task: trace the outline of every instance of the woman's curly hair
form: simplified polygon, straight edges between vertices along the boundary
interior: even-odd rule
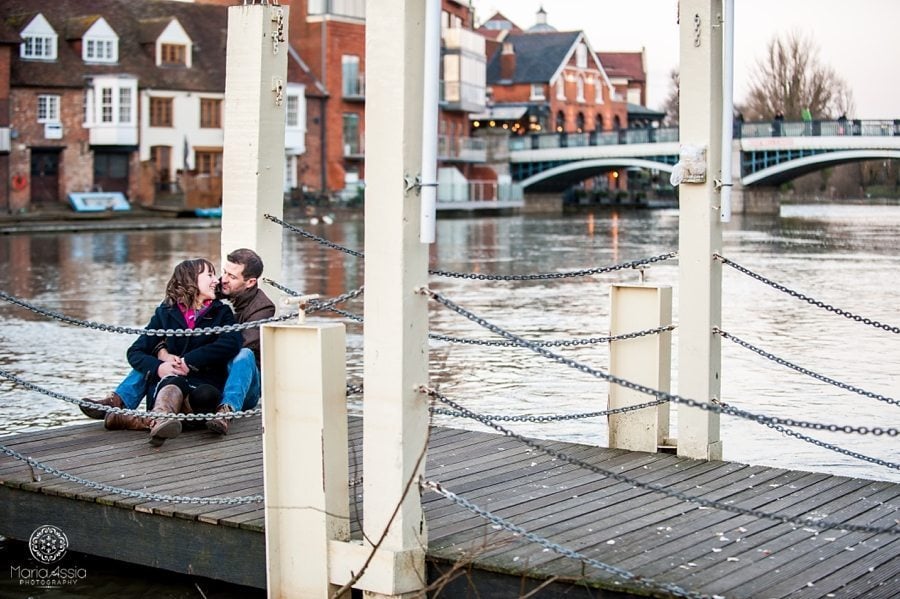
[[[201,257],[196,259],[186,260],[176,265],[172,276],[166,285],[166,292],[165,303],[169,305],[181,304],[188,308],[193,307],[195,301],[199,294],[197,283],[199,275],[206,270],[215,274],[215,268],[211,262]]]

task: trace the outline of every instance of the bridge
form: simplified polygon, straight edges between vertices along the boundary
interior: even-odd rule
[[[840,164],[879,159],[900,159],[900,120],[852,120],[841,119],[790,122],[772,121],[736,123],[733,145],[734,198],[758,196],[768,198],[775,197],[772,188],[803,175]],[[545,134],[509,138],[510,176],[528,193],[558,193],[591,176],[622,169],[635,168],[671,173],[679,157],[679,132],[677,127],[661,127],[602,132]],[[719,169],[711,165],[712,172]]]

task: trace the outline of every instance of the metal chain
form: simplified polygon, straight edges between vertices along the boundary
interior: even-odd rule
[[[742,266],[716,253],[713,257],[725,264],[776,289],[815,306],[829,311],[849,319],[893,333],[900,334],[900,327],[885,324],[875,320],[860,316],[850,312],[810,297],[777,283]]]
[[[667,325],[650,329],[613,336],[561,340],[541,341],[531,341],[534,345],[542,347],[564,347],[583,346],[637,338],[674,330],[675,325]],[[429,334],[430,338],[435,340],[463,344],[497,347],[520,347],[520,344],[509,341],[492,340],[458,337],[435,334]]]
[[[506,422],[518,422],[545,423],[592,418],[596,417],[607,416],[645,409],[667,403],[663,398],[649,402],[594,412],[559,415],[483,415],[484,417],[493,421]],[[433,414],[457,417],[468,417],[465,413],[439,408],[431,407],[429,411]]]
[[[476,280],[503,281],[522,281],[547,280],[595,275],[626,269],[632,269],[677,257],[677,252],[671,252],[661,255],[605,267],[600,267],[566,272],[544,273],[525,275],[494,275],[479,273],[465,273],[437,270],[429,270],[429,274],[438,276]]]
[[[433,491],[443,497],[488,521],[495,526],[522,537],[560,555],[574,559],[608,573],[651,590],[661,590],[673,596],[695,599],[709,598],[709,595],[688,591],[672,583],[661,583],[620,568],[607,564],[549,540],[508,521],[473,503],[467,499],[448,490],[439,482],[421,479],[420,484],[421,488]]]
[[[200,336],[239,331],[258,327],[263,324],[281,322],[297,317],[298,312],[282,316],[278,316],[239,324],[193,329],[150,329],[118,326],[77,319],[60,313],[41,308],[30,303],[0,291],[0,299],[25,308],[38,314],[66,323],[107,332],[135,335],[145,335],[154,337],[173,336],[177,337]]]
[[[261,414],[261,408],[255,408],[251,410],[217,413],[198,413],[194,414],[151,412],[109,406],[96,403],[89,400],[76,398],[50,390],[24,380],[4,370],[0,370],[0,376],[26,389],[40,393],[73,404],[111,413],[142,417],[151,417],[155,419],[160,419],[194,421],[203,421],[215,419],[234,419],[257,416]]]
[[[613,336],[584,338],[579,339],[544,341],[534,341],[535,344],[545,347],[563,347],[582,346],[637,338],[674,330],[675,325],[667,325],[641,331]],[[507,341],[478,339],[450,336],[433,333],[429,333],[429,339],[453,343],[497,347],[519,347],[517,343]],[[283,292],[299,298],[302,293],[289,288],[269,279],[264,278],[263,281]],[[335,308],[329,309],[359,323],[365,322],[363,317]]]
[[[605,469],[570,456],[564,452],[546,447],[534,440],[514,432],[462,406],[431,388],[423,387],[419,390],[456,410],[494,430],[548,456],[588,470],[611,479],[670,497],[702,506],[728,511],[737,514],[767,519],[782,523],[794,524],[822,529],[839,529],[860,532],[900,534],[900,521],[887,528],[873,526],[789,516],[741,507],[687,494],[662,485],[640,481],[629,476]]]
[[[232,505],[251,503],[259,503],[263,501],[263,495],[232,497],[197,497],[157,494],[131,490],[95,482],[70,474],[26,456],[0,443],[0,452],[26,463],[30,466],[71,482],[77,483],[89,488],[127,497],[151,501],[157,501],[169,503]]]
[[[900,463],[891,462],[862,454],[819,440],[786,428],[780,425],[772,424],[767,424],[769,427],[782,433],[829,450],[849,456],[857,459],[893,469],[900,470]]]
[[[240,331],[258,327],[264,324],[282,322],[297,318],[299,312],[293,312],[285,315],[230,325],[193,329],[150,329],[118,326],[77,319],[33,305],[25,301],[0,291],[0,298],[14,304],[30,310],[38,314],[70,324],[108,332],[156,337],[173,336],[177,337],[200,336]],[[310,307],[304,311],[308,314],[323,310],[334,310],[333,305],[355,298],[363,293],[364,288],[360,287],[324,302],[319,300],[310,302]]]
[[[770,360],[821,381],[857,394],[884,402],[893,405],[900,405],[900,400],[888,397],[853,386],[822,375],[803,367],[799,366],[768,352],[714,326],[713,331],[723,337]]]
[[[480,273],[466,273],[438,270],[428,270],[430,275],[447,277],[479,280],[510,281],[544,280],[594,275],[625,269],[633,268],[671,259],[677,256],[677,252],[670,252],[662,255],[611,266],[559,273],[547,273],[527,275],[488,275]],[[333,249],[358,257],[364,257],[364,253],[346,247],[323,238],[266,213],[265,218],[303,236]]]
[[[503,329],[472,313],[432,290],[423,287],[421,291],[446,307],[494,333],[512,341],[549,359],[590,375],[627,388],[665,400],[715,413],[721,413],[755,421],[761,424],[773,423],[793,427],[849,433],[870,434],[877,436],[885,435],[893,437],[900,435],[898,428],[890,428],[827,424],[797,420],[757,414],[720,403],[712,403],[695,400],[648,387],[593,368],[585,364],[552,352]]]
[[[285,228],[328,247],[348,254],[357,257],[364,257],[363,253],[343,246],[311,233],[301,228],[286,222],[276,217],[269,214],[264,214],[265,218]]]
[[[357,394],[363,394],[363,385],[356,385],[348,383],[346,387],[348,395]]]

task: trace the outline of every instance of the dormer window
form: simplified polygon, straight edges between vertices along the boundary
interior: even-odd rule
[[[177,66],[186,66],[186,46],[177,44],[162,44],[160,52],[160,61],[162,65]]]
[[[20,46],[20,57],[24,59],[53,60],[57,59],[57,43],[58,37],[55,31],[43,15],[39,14],[20,32],[23,41]]]
[[[84,62],[99,63],[114,63],[118,61],[118,37],[115,32],[101,16],[90,27],[83,35],[82,52],[82,58]]]

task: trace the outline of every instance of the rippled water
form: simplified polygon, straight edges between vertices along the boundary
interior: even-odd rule
[[[778,283],[832,305],[890,325],[898,325],[896,273],[900,264],[900,207],[876,205],[785,205],[781,217],[737,217],[724,230],[724,256]],[[42,307],[80,319],[120,325],[144,325],[158,302],[174,263],[189,256],[219,256],[219,233],[211,230],[13,235],[0,238],[0,289]],[[557,272],[610,265],[678,250],[678,212],[673,210],[592,213],[549,217],[522,216],[440,220],[431,262],[434,269],[494,274]],[[723,329],[777,356],[828,377],[888,397],[898,397],[899,336],[816,308],[725,266],[723,273]],[[602,410],[606,405],[608,384],[522,349],[432,343],[431,377],[449,397],[479,412],[495,414],[550,414]],[[638,281],[639,273],[631,270],[595,276],[526,282],[494,282],[436,277],[431,286],[467,309],[508,330],[532,339],[566,339],[609,334],[609,283]],[[68,396],[103,396],[126,373],[124,353],[132,337],[67,325],[5,303],[0,306],[0,368]],[[899,427],[898,407],[820,382],[724,340],[722,394],[725,402],[752,412],[819,422]],[[726,460],[899,481],[898,471],[864,462],[790,438],[759,424],[722,416],[722,436]],[[282,285],[330,297],[362,284],[362,261],[286,231]],[[68,403],[0,381],[0,434],[85,420],[78,410]],[[552,424],[514,424],[511,428],[533,436],[606,444],[606,421],[596,419]],[[883,460],[900,461],[897,438],[800,431],[814,437]],[[433,333],[489,339],[490,333],[433,302],[430,316]],[[307,228],[350,248],[363,249],[363,221],[352,220]],[[644,272],[648,283],[673,285],[675,323],[678,319],[677,260],[655,264]],[[553,349],[559,353],[605,371],[609,362],[607,345]],[[348,326],[350,379],[362,379],[361,326]],[[478,429],[479,423],[443,417],[439,422]],[[677,349],[673,349],[673,392],[677,392]],[[361,299],[343,307],[361,314]]]

